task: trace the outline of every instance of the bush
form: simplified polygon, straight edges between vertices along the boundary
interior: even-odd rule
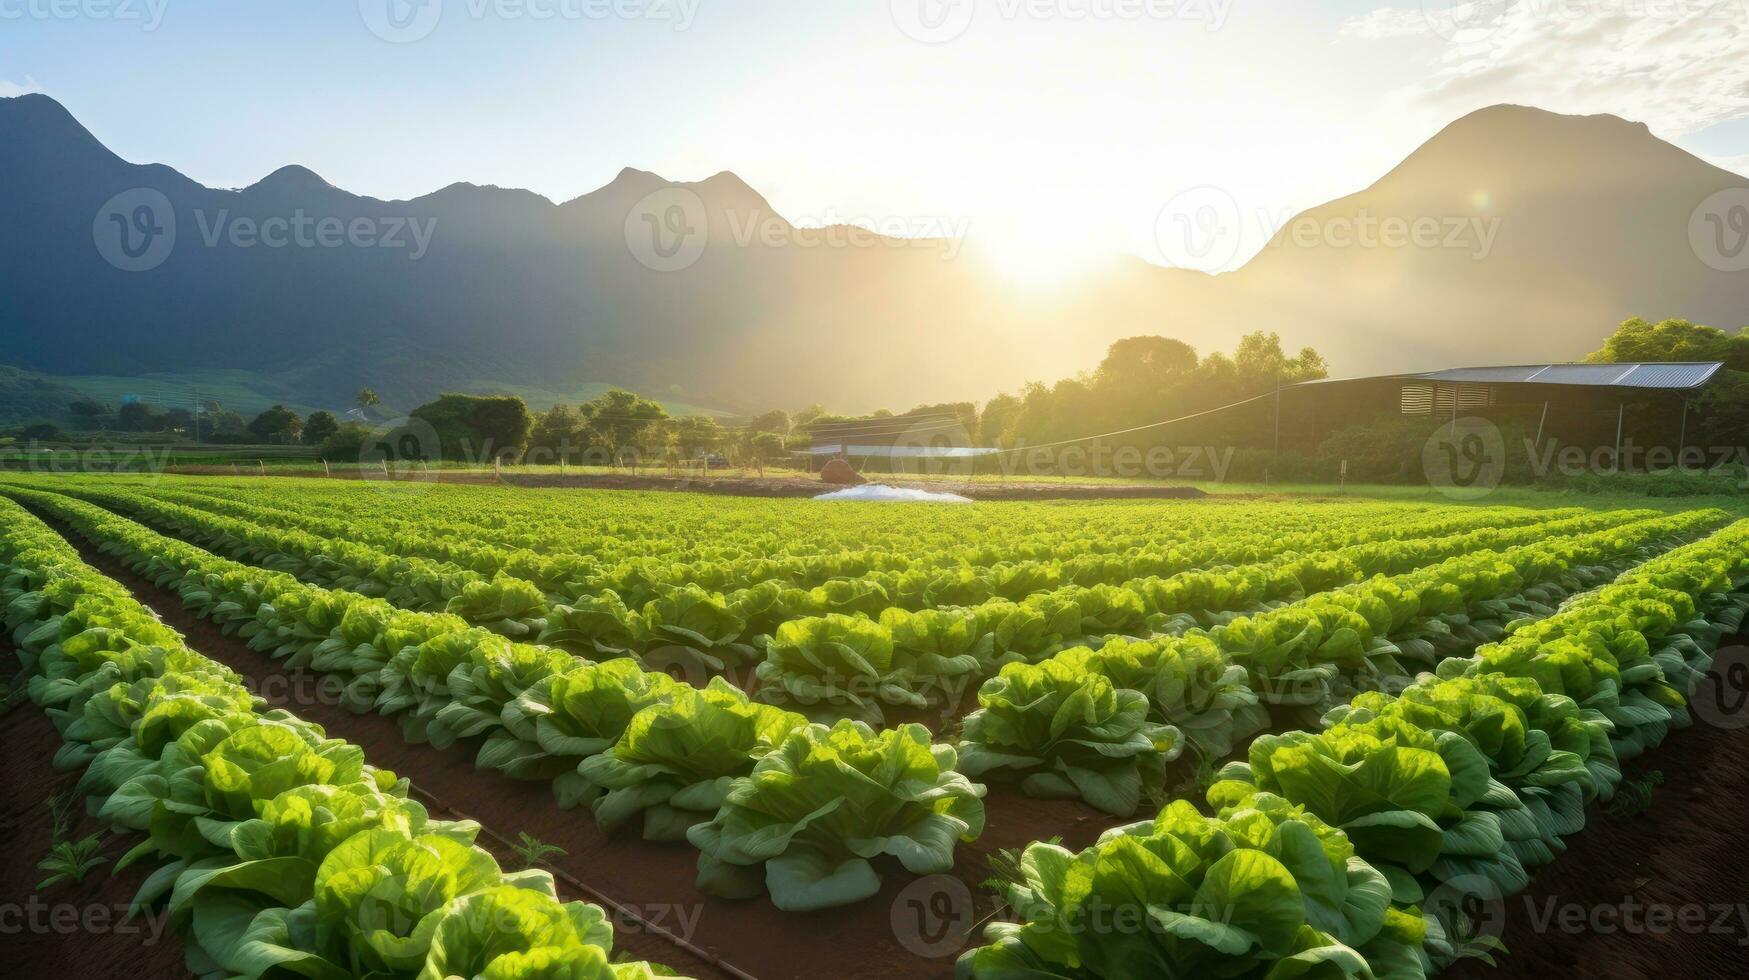
[[[1557,473],[1540,482],[1545,486],[1586,494],[1630,494],[1660,498],[1678,498],[1740,493],[1749,488],[1749,468],[1740,463],[1710,469],[1694,468],[1657,470],[1643,473],[1623,472],[1599,472],[1566,477]]]
[[[336,431],[320,443],[320,451],[324,458],[331,460],[352,459],[362,459],[366,443],[375,433],[370,427],[358,422],[346,422],[339,425]]]

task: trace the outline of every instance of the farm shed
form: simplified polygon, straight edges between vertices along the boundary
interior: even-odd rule
[[[1692,431],[1694,401],[1722,370],[1722,362],[1674,362],[1666,363],[1563,363],[1461,368],[1353,379],[1327,379],[1284,387],[1280,399],[1279,443],[1282,449],[1308,449],[1344,426],[1374,423],[1388,416],[1435,419],[1480,416],[1505,429],[1515,428],[1540,445],[1544,439],[1581,447],[1660,446],[1679,451]]]

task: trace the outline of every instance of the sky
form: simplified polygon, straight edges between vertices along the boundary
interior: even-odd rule
[[[1454,118],[1492,103],[1515,102],[1562,112],[1619,114],[1722,166],[1749,173],[1749,0],[1270,0],[106,0],[0,0],[0,96],[39,91],[55,97],[122,158],[167,164],[210,186],[242,187],[289,163],[303,164],[344,189],[386,199],[411,198],[459,181],[530,189],[561,202],[603,185],[627,165],[684,181],[733,170],[796,224],[860,223],[930,235],[962,230],[974,240],[1024,257],[1127,253],[1172,262],[1169,222],[1215,189],[1237,205],[1248,227],[1224,268],[1244,262],[1287,215],[1367,186]]]

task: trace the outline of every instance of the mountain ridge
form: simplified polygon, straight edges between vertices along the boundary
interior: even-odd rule
[[[1277,330],[1289,346],[1315,345],[1341,374],[1584,356],[1626,316],[1684,316],[1730,328],[1749,318],[1749,276],[1708,269],[1687,245],[1689,215],[1709,193],[1749,182],[1655,138],[1645,126],[1612,116],[1565,116],[1525,106],[1493,106],[1455,119],[1366,188],[1297,213],[1255,258],[1219,277],[1124,258],[1061,294],[1037,295],[992,272],[984,242],[824,234],[841,229],[796,229],[763,195],[729,170],[687,183],[628,166],[605,185],[560,203],[528,190],[458,182],[408,200],[385,201],[338,189],[308,167],[290,164],[237,191],[206,187],[165,166],[123,161],[51,97],[0,98],[0,267],[15,270],[17,288],[0,292],[0,362],[60,375],[237,369],[265,371],[324,400],[368,384],[404,403],[489,377],[557,387],[608,380],[654,395],[743,410],[820,401],[849,410],[983,396],[1092,365],[1112,339],[1146,333],[1179,337],[1207,354],[1256,329]],[[403,247],[236,247],[209,234],[215,220],[264,222],[295,213],[431,230],[428,255]],[[179,221],[173,250],[160,266],[137,273],[113,268],[98,252],[94,219],[114,195],[137,187],[162,192]],[[1357,248],[1332,244],[1331,229],[1371,214],[1470,228],[1467,248]]]

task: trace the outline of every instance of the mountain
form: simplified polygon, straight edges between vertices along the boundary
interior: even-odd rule
[[[85,397],[79,390],[55,380],[0,364],[0,426],[36,420],[55,422],[66,421],[68,404]]]
[[[1269,247],[1236,272],[1213,276],[1122,259],[1066,290],[1034,290],[999,269],[977,242],[886,239],[857,229],[798,229],[733,173],[684,184],[628,167],[606,186],[562,204],[525,191],[459,183],[407,202],[351,195],[303,166],[288,166],[239,191],[204,187],[169,168],[122,161],[49,97],[0,98],[0,362],[56,376],[250,370],[313,404],[343,404],[363,384],[404,406],[448,389],[524,386],[573,391],[588,383],[624,384],[648,395],[738,410],[821,401],[838,409],[905,408],[920,402],[983,397],[1030,379],[1054,379],[1091,365],[1114,338],[1166,333],[1208,350],[1229,349],[1243,332],[1275,329],[1289,346],[1316,345],[1339,375],[1583,356],[1628,315],[1681,316],[1731,329],[1749,321],[1749,274],[1714,271],[1689,246],[1690,215],[1713,191],[1749,185],[1612,116],[1575,117],[1504,105],[1458,119],[1370,188],[1296,216]],[[1345,223],[1432,221],[1453,246],[1356,247],[1331,240]],[[272,248],[250,234],[277,227],[288,238],[302,221],[304,238]]]

